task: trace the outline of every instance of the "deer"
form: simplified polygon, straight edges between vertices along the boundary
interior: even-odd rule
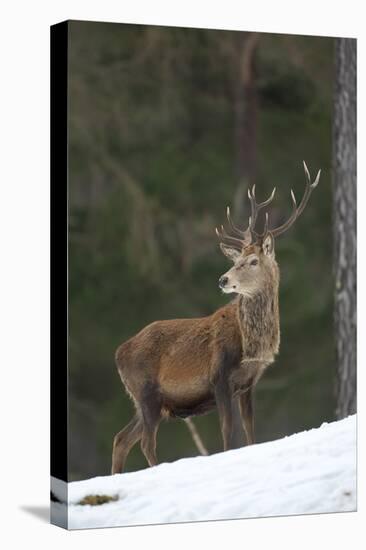
[[[149,466],[157,465],[156,438],[159,425],[163,418],[187,418],[208,413],[217,408],[224,450],[230,449],[233,429],[233,402],[237,400],[247,445],[255,443],[253,395],[254,389],[268,366],[272,364],[279,351],[280,339],[279,288],[280,274],[275,255],[275,239],[286,232],[299,217],[305,208],[312,192],[318,184],[321,170],[312,183],[308,168],[303,160],[306,182],[305,190],[299,206],[291,189],[292,213],[284,223],[276,228],[269,228],[269,216],[266,210],[263,232],[256,230],[258,213],[272,204],[276,187],[265,202],[257,203],[254,185],[248,192],[251,208],[248,227],[244,230],[238,228],[232,220],[229,206],[226,210],[229,232],[222,226],[216,230],[222,252],[234,265],[219,278],[219,287],[223,293],[236,295],[232,301],[205,317],[154,321],[118,347],[115,357],[118,372],[126,391],[134,403],[135,413],[130,423],[114,436],[112,458],[112,474],[121,473],[130,450],[138,441]]]

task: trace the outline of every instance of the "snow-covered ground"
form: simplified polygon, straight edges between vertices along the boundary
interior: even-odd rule
[[[68,524],[71,529],[83,528],[241,518],[347,511],[356,511],[356,416],[351,416],[346,419],[328,424],[278,440],[204,457],[189,458],[163,464],[137,472],[97,478],[69,483],[68,499],[69,503]],[[117,501],[95,506],[78,504],[85,496],[96,494],[119,496]]]

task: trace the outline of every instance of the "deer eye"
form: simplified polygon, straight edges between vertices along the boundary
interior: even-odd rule
[[[254,266],[258,264],[258,259],[254,259],[250,262],[250,266]]]

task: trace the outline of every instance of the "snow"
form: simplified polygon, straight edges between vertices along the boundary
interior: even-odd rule
[[[68,525],[70,529],[197,521],[350,511],[356,511],[356,414],[338,422],[325,423],[319,428],[303,432],[281,439],[208,456],[182,459],[172,463],[165,463],[136,472],[95,478],[68,484]],[[77,504],[89,494],[118,495],[118,501],[95,506]]]

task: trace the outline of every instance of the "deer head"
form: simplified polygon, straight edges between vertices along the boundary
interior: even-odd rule
[[[220,240],[221,251],[235,264],[232,268],[219,278],[219,287],[226,293],[236,293],[244,295],[253,294],[264,285],[278,268],[275,258],[275,238],[287,231],[304,210],[312,192],[318,184],[321,172],[319,169],[315,181],[311,183],[310,174],[304,160],[303,162],[306,179],[306,189],[298,207],[293,191],[291,189],[292,213],[288,220],[279,227],[270,229],[268,212],[265,213],[264,231],[259,234],[255,229],[258,213],[272,202],[276,189],[275,187],[267,201],[257,204],[255,194],[255,185],[247,192],[251,205],[251,213],[249,220],[248,228],[244,231],[236,227],[231,218],[229,206],[227,209],[227,218],[232,235],[228,234],[222,225],[220,230],[216,229],[216,233]]]

